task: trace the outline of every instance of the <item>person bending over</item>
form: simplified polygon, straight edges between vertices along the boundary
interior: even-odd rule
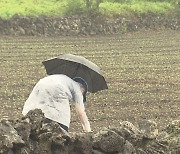
[[[82,78],[80,77],[76,77],[72,79],[65,75],[61,74],[57,74],[55,75],[50,75],[39,80],[33,89],[25,103],[23,109],[22,114],[25,115],[31,110],[37,109],[41,109],[45,116],[46,117],[45,122],[46,123],[51,122],[49,121],[54,121],[58,122],[61,127],[67,131],[68,131],[70,124],[71,115],[70,108],[70,103],[76,104],[75,105],[75,109],[78,115],[82,125],[84,131],[87,132],[91,132],[91,129],[89,121],[85,111],[84,103],[86,100],[86,94],[88,90],[88,85],[86,81]]]

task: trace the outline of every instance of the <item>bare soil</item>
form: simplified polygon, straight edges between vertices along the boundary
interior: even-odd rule
[[[95,36],[63,37],[14,37],[2,36],[0,40],[0,102],[1,106],[0,111],[0,118],[20,118],[23,105],[34,85],[39,79],[46,75],[45,69],[41,63],[44,60],[65,53],[69,53],[81,55],[99,65],[107,81],[109,89],[93,94],[88,94],[87,99],[86,109],[93,131],[98,131],[103,127],[113,126],[118,126],[119,122],[127,120],[135,124],[144,119],[150,119],[156,122],[159,128],[163,129],[167,124],[173,120],[179,119],[180,115],[180,32],[168,30],[155,31],[147,30],[137,32],[118,35]],[[70,132],[78,132],[82,131],[81,126],[72,106],[72,120],[70,128]]]

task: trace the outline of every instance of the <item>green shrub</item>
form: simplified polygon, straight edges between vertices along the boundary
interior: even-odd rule
[[[67,5],[66,0],[61,0],[61,2],[58,0],[1,0],[0,3],[0,17],[5,18],[9,18],[16,14],[17,14],[21,16],[37,16],[43,14],[48,16],[55,15],[63,15],[65,6]]]
[[[108,2],[117,3],[130,3],[135,0],[107,0]]]
[[[131,3],[131,5],[130,5],[126,3],[121,3],[123,4],[117,3],[112,3],[108,2],[101,4],[101,10],[106,13],[115,14],[130,15],[134,13],[137,14],[155,13],[158,14],[165,14],[169,11],[175,8],[169,3],[167,2],[159,2],[153,3],[155,2],[150,2],[140,1],[139,3],[135,2]]]
[[[101,4],[103,0],[89,0],[91,1],[85,0],[67,0],[66,14],[65,12],[66,15],[76,14],[80,14],[85,13],[92,14],[96,13],[99,9],[100,2]]]
[[[137,2],[137,3],[142,1],[147,2],[170,2],[173,0],[107,0],[105,1],[110,2],[123,3],[128,3]]]
[[[164,14],[169,12],[180,12],[180,0],[90,0],[88,4],[87,2],[89,1],[85,0],[0,0],[0,17],[5,18],[9,18],[16,14],[20,15],[21,16],[37,16],[43,14],[49,16],[59,16],[77,14],[91,13],[91,14],[99,12],[110,15],[117,14],[121,14],[125,15],[135,13],[137,14],[153,12],[154,13],[158,13]]]
[[[180,6],[180,0],[171,0],[172,3],[178,6]]]
[[[83,0],[67,0],[67,4],[65,13],[66,15],[77,14],[81,14],[84,10],[85,5],[84,4]]]

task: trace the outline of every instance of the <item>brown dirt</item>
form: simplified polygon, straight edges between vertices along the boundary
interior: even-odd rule
[[[161,129],[173,120],[179,119],[180,115],[180,96],[179,98],[180,90],[180,32],[167,30],[155,31],[141,31],[134,33],[129,33],[122,35],[113,35],[86,37],[10,37],[4,36],[0,38],[0,68],[1,72],[0,81],[0,104],[1,102],[0,114],[1,118],[5,117],[12,118],[20,117],[24,101],[26,100],[34,85],[39,79],[45,75],[45,71],[41,63],[43,60],[65,53],[69,53],[82,55],[99,65],[108,83],[109,89],[95,94],[89,94],[86,109],[94,132],[98,131],[103,127],[119,125],[119,122],[127,120],[135,124],[144,119],[151,119],[156,122]],[[72,106],[72,120],[70,132],[78,132],[83,131]]]

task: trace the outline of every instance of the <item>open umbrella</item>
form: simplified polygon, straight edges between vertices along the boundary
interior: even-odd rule
[[[106,89],[108,88],[105,79],[102,74],[99,67],[95,64],[87,59],[81,56],[74,55],[70,54],[66,54],[59,56],[42,62],[45,67],[46,71],[48,75],[57,74],[64,74],[70,77],[71,78],[78,77],[82,77],[88,84],[88,91],[94,93],[101,90]]]

